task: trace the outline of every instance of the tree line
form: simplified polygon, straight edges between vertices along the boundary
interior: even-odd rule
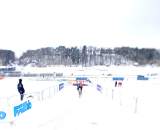
[[[132,64],[141,65],[146,65],[151,64],[160,65],[160,51],[156,49],[150,48],[144,48],[140,49],[138,48],[122,47],[118,47],[113,49],[107,48],[100,48],[89,46],[84,45],[82,48],[72,47],[68,48],[64,46],[60,46],[55,48],[50,47],[42,48],[34,50],[28,50],[22,54],[21,58],[16,58],[14,52],[10,50],[0,50],[0,64],[3,65],[7,65],[15,63],[20,65],[24,65],[24,66],[29,64],[35,66],[39,66],[60,65],[70,66],[74,65],[76,66],[80,65],[84,66],[105,65],[128,65]]]
[[[9,50],[0,50],[0,65],[6,66],[4,65],[10,65],[15,62],[16,57],[15,59],[15,53],[13,51]]]

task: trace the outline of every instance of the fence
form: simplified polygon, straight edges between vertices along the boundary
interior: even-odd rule
[[[17,118],[19,115],[24,113],[24,112],[29,110],[32,109],[32,104],[34,107],[34,103],[39,101],[43,101],[45,100],[53,97],[60,91],[64,88],[64,83],[61,83],[58,85],[45,88],[40,91],[33,92],[29,93],[26,93],[24,96],[24,100],[22,101],[20,101],[20,96],[18,95],[14,95],[7,98],[0,98],[0,123],[8,123],[13,124],[13,123]]]
[[[123,81],[122,82],[122,86],[120,87],[115,87],[115,80],[119,80],[114,78],[112,78],[102,77],[98,79],[98,77],[94,84],[98,92],[99,92],[106,97],[111,100],[122,108],[122,110],[127,111],[133,113],[145,114],[152,113],[156,111],[159,113],[158,109],[160,109],[160,104],[158,100],[160,96],[159,95],[160,89],[159,87],[160,83],[157,76],[157,78],[149,78],[142,80],[137,79],[137,76],[133,76],[135,77],[125,77]]]

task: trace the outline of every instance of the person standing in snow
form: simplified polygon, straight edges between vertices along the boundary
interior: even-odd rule
[[[22,83],[22,79],[19,79],[19,82],[17,86],[18,91],[20,95],[20,100],[22,101],[24,96],[25,90]]]
[[[118,82],[116,80],[115,85],[116,88],[118,83]]]
[[[80,83],[77,84],[77,89],[79,93],[79,98],[82,94],[83,84],[81,80]]]

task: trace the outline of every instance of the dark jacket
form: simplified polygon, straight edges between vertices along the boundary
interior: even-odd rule
[[[82,91],[83,85],[81,84],[77,84],[77,90],[81,89]]]
[[[20,82],[19,82],[17,87],[18,91],[20,94],[24,94],[25,92],[25,90],[22,83]]]

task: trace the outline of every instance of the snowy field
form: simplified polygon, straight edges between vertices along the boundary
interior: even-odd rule
[[[6,77],[0,80],[0,119],[0,130],[17,130],[21,129],[40,130],[84,130],[82,129],[91,130],[118,130],[116,129],[131,130],[143,129],[152,130],[159,130],[160,128],[159,122],[160,118],[160,68],[148,66],[144,67],[124,66],[115,66],[107,67],[103,66],[89,67],[66,67],[61,66],[57,67],[35,68],[29,67],[21,68],[23,67],[16,68],[24,73],[53,73],[51,72],[63,73],[63,77],[48,80],[26,77],[22,77],[24,86],[26,93],[24,101],[20,101],[19,95],[17,91],[18,78],[14,77]],[[92,82],[86,82],[87,86],[84,86],[82,96],[80,99],[76,87],[72,84],[77,77],[86,77]],[[117,82],[122,82],[122,86],[118,87],[115,87],[115,82],[112,77],[123,77],[125,80]],[[29,104],[27,107],[25,106],[25,111],[21,112],[14,116],[16,106],[20,106],[22,109],[24,103]],[[149,79],[147,80],[137,80],[137,75],[143,75]],[[60,84],[64,84],[64,87],[60,88]],[[4,111],[6,115],[4,117],[3,113]]]

